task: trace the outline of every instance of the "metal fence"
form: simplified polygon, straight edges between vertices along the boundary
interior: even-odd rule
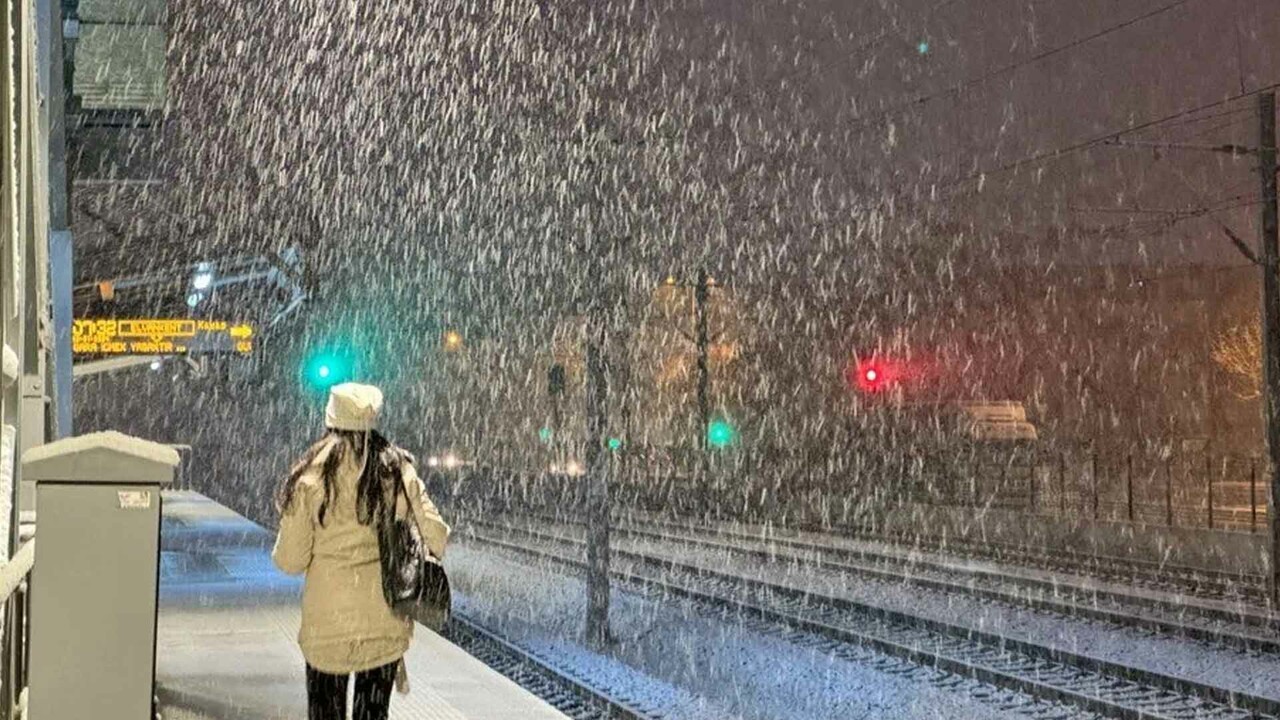
[[[3,696],[0,700],[0,718],[5,719],[25,717],[28,680],[28,579],[34,563],[35,539],[28,539],[19,549],[10,561],[0,567],[0,600],[3,604],[4,614],[3,637],[3,652],[0,656],[3,681]]]
[[[1037,514],[1173,526],[1260,532],[1266,527],[1267,501],[1261,478],[1264,463],[1254,455],[1195,453],[1161,456],[1133,453],[1082,451],[1068,452],[1023,451],[987,454],[940,473],[923,469],[907,476],[914,478],[906,496],[913,500],[937,504],[996,507]]]
[[[950,507],[985,507],[1038,515],[1261,533],[1268,525],[1263,459],[1241,454],[1188,453],[1162,455],[1081,449],[1050,450],[1024,445],[938,448],[904,448],[890,453],[838,448],[798,451],[781,448],[750,449],[718,454],[700,468],[692,454],[640,448],[612,456],[610,490],[615,508],[637,508],[652,512],[805,523],[875,522],[877,514],[890,506],[909,502]],[[540,472],[474,468],[464,473],[447,473],[436,476],[437,492],[507,507],[555,505],[568,511],[585,507],[586,477]]]

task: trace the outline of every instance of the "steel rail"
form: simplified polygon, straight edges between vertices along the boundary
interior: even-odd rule
[[[1280,702],[1029,642],[862,603],[656,557],[614,549],[613,556],[644,566],[656,566],[670,573],[691,576],[697,581],[770,596],[770,606],[676,583],[668,579],[615,570],[614,577],[625,582],[778,623],[836,641],[868,646],[887,654],[1039,698],[1126,720],[1208,718],[1280,718]],[[503,539],[472,534],[473,540],[580,569],[584,563]],[[517,528],[503,528],[510,533],[543,542],[578,547],[584,544],[574,539]],[[779,597],[787,607],[779,608]]]
[[[657,716],[639,707],[637,703],[614,696],[583,681],[558,668],[534,653],[506,640],[473,620],[458,614],[452,614],[443,634],[446,638],[512,681],[517,683],[561,712],[576,720],[656,720]]]
[[[967,567],[916,557],[904,557],[884,552],[826,545],[815,542],[738,533],[725,533],[699,526],[687,526],[669,522],[639,521],[657,527],[666,527],[684,533],[703,533],[766,546],[772,544],[794,550],[852,559],[841,561],[799,555],[714,541],[686,534],[676,535],[637,527],[633,522],[613,526],[613,533],[725,551],[769,561],[781,560],[886,582],[910,584],[932,590],[971,596],[1036,610],[1144,629],[1246,651],[1280,654],[1280,618],[1262,611],[1232,610],[1107,589]],[[1005,585],[1004,589],[917,574],[913,572],[858,564],[864,561],[899,566]],[[1191,615],[1208,621],[1203,626],[1179,620],[1100,607],[1099,601],[1148,609],[1183,618]],[[574,519],[557,519],[539,514],[537,519],[581,526],[582,522]],[[1018,586],[1046,594],[1036,597],[1015,590]],[[1231,623],[1238,628],[1224,628],[1216,623]],[[1248,630],[1257,629],[1271,634],[1254,634]]]

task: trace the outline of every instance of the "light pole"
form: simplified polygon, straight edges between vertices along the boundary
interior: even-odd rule
[[[700,465],[705,483],[709,471],[708,458],[708,437],[710,417],[709,400],[710,379],[709,374],[708,349],[707,305],[709,289],[709,277],[705,268],[699,268],[694,296],[695,300],[697,361],[698,374],[697,395],[699,416],[700,458]]]
[[[712,443],[709,435],[711,426],[709,352],[710,344],[708,314],[711,288],[717,285],[704,266],[698,270],[695,284],[693,288],[695,323],[695,334],[693,338],[696,349],[697,382],[696,386],[698,423],[699,423],[697,445],[699,455],[698,468],[704,480],[709,474],[709,450]],[[670,287],[688,287],[677,283],[674,277],[668,277],[665,284]]]

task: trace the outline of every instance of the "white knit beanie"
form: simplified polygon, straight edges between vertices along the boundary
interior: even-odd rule
[[[326,409],[326,427],[330,429],[367,432],[375,428],[383,403],[383,393],[375,386],[356,383],[342,383],[331,388]]]

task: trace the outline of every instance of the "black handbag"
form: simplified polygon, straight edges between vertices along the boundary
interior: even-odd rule
[[[393,613],[399,617],[416,620],[434,631],[440,631],[447,621],[451,608],[451,595],[448,578],[441,563],[426,550],[403,482],[398,482],[399,495],[405,498],[408,511],[406,518],[396,518],[396,501],[391,502],[389,508],[384,508],[378,532],[383,594]]]

